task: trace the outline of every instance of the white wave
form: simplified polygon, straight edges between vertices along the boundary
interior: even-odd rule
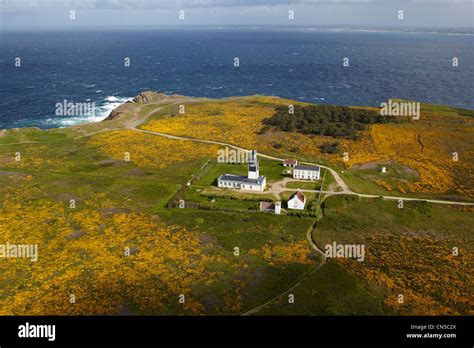
[[[95,103],[95,109],[93,114],[89,114],[69,116],[57,116],[46,119],[43,124],[48,127],[56,127],[63,128],[69,126],[87,123],[99,122],[105,119],[110,113],[113,110],[125,102],[133,100],[133,98],[121,97],[108,96],[102,101]]]
[[[108,96],[110,97],[105,98],[106,103],[104,103],[98,107],[96,105],[96,117],[99,117],[100,119],[101,120],[105,118],[109,115],[112,110],[116,108],[122,104],[133,100],[133,98]]]
[[[109,96],[105,98],[106,101],[111,102],[117,102],[119,99],[117,97],[113,96]]]
[[[52,127],[50,126],[62,128],[69,126],[87,123],[103,121],[103,117],[92,115],[83,115],[81,116],[73,116],[61,117],[49,118],[43,122],[47,126]]]

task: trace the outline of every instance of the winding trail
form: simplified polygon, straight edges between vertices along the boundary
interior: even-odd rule
[[[176,140],[184,140],[217,145],[226,146],[238,150],[247,152],[251,150],[224,142],[199,139],[180,136],[170,135],[170,134],[153,131],[145,130],[134,127],[130,129],[137,131],[152,134]],[[312,165],[321,167],[326,169],[331,172],[335,180],[341,188],[343,193],[353,193],[337,172],[333,169],[329,167],[319,164],[308,162],[299,162],[306,165]],[[284,159],[264,154],[259,152],[258,155],[260,157],[272,160],[279,161],[283,162]]]
[[[312,249],[316,251],[321,257],[321,262],[314,268],[305,274],[303,275],[304,276],[288,289],[274,297],[268,301],[242,314],[242,316],[246,316],[254,314],[258,312],[262,309],[273,303],[286,294],[293,290],[299,286],[308,278],[314,273],[320,269],[326,262],[326,257],[324,253],[314,242],[312,236],[312,232],[315,228],[316,223],[315,223],[309,227],[306,234],[309,243]]]
[[[414,197],[396,196],[385,196],[370,194],[358,193],[351,190],[336,170],[330,167],[320,164],[302,161],[301,164],[317,166],[324,168],[330,172],[335,180],[341,191],[302,190],[302,192],[310,192],[323,193],[327,197],[331,195],[339,195],[343,194],[350,195],[354,195],[365,198],[378,198],[380,197],[387,200],[419,201],[439,204],[443,204],[467,206],[474,206],[474,202],[467,202],[444,200],[418,198]],[[155,109],[143,116],[138,115],[142,105],[136,108],[131,122],[125,124],[126,128],[140,132],[156,135],[170,139],[190,141],[217,145],[224,146],[237,150],[244,151],[251,151],[242,147],[224,142],[192,138],[183,136],[179,136],[137,128],[142,124],[154,113],[165,108],[179,103],[188,102],[198,102],[198,99],[178,99],[171,103]],[[257,154],[263,158],[283,162],[285,159],[261,153]],[[291,190],[284,188],[277,193]]]
[[[331,173],[335,181],[339,187],[341,191],[329,191],[301,189],[302,192],[314,192],[324,194],[326,198],[332,195],[354,195],[366,198],[382,198],[388,200],[421,201],[440,204],[444,204],[468,206],[474,206],[474,203],[468,202],[417,198],[413,197],[391,196],[384,196],[369,194],[359,193],[352,191],[344,181],[337,171],[330,167],[315,163],[307,162],[299,162],[306,165],[314,165],[325,169]],[[123,123],[124,128],[140,132],[168,138],[168,139],[190,141],[223,146],[242,151],[250,151],[242,147],[224,142],[192,138],[136,128],[142,124],[154,113],[160,110],[178,103],[187,102],[195,102],[199,100],[185,100],[174,100],[174,102],[157,108],[142,116],[138,115],[142,106],[138,106],[134,108],[133,117]],[[285,295],[299,286],[315,272],[319,270],[326,262],[326,257],[324,253],[313,241],[312,234],[317,222],[316,222],[307,229],[306,236],[311,247],[316,253],[320,255],[321,262],[308,272],[300,279],[288,289],[262,304],[242,314],[244,316],[255,314],[264,308],[272,304]],[[273,184],[271,188],[265,194],[269,193],[278,194],[285,191],[295,191],[286,187],[286,183],[290,181],[301,181],[288,178],[286,178]],[[260,153],[260,157],[271,160],[283,162],[284,159]],[[86,135],[86,136],[102,132],[101,131],[92,133]]]
[[[144,115],[139,114],[143,105],[137,105],[133,107],[132,117],[120,120],[123,123],[114,128],[104,128],[100,130],[83,134],[76,138],[80,138],[107,131],[129,129],[135,131],[154,135],[164,137],[169,139],[189,141],[224,146],[240,151],[250,151],[242,147],[224,142],[193,138],[146,130],[137,128],[154,113],[168,107],[184,102],[189,103],[198,101],[198,99],[187,99],[174,99],[173,102],[167,101],[162,101],[168,103],[152,110],[148,113]],[[303,164],[318,166],[325,169],[331,173],[335,181],[341,190],[339,191],[332,191],[301,189],[302,192],[313,192],[323,194],[327,197],[334,195],[354,195],[366,198],[382,198],[387,200],[404,201],[419,201],[440,204],[445,204],[467,206],[474,206],[474,203],[469,202],[416,198],[417,197],[383,196],[371,194],[358,193],[351,190],[336,170],[327,166],[315,163],[307,162],[299,162]],[[316,228],[316,221],[307,229],[306,236],[311,248],[320,256],[320,262],[313,268],[306,273],[288,289],[262,304],[242,314],[244,316],[255,314],[264,308],[274,303],[288,293],[298,287],[317,271],[323,267],[326,262],[326,257],[323,251],[317,246],[312,237],[312,233]],[[295,189],[286,188],[286,182],[304,181],[287,178],[274,183],[273,182],[272,186],[265,194],[269,193],[278,194],[285,191],[294,191]],[[269,155],[259,153],[260,157],[271,160],[283,162],[284,159]],[[17,144],[38,143],[25,141],[16,143]],[[418,141],[423,149],[423,145],[418,137]],[[12,145],[13,143],[0,145]],[[200,170],[206,166],[207,162]]]
[[[365,198],[381,198],[389,200],[419,201],[432,203],[467,206],[474,206],[474,203],[470,202],[465,202],[444,200],[428,199],[412,197],[396,196],[384,196],[369,194],[358,193],[349,189],[347,185],[335,170],[326,166],[309,162],[300,162],[304,164],[318,166],[328,170],[333,176],[342,191],[337,191],[304,190],[300,190],[304,192],[320,192],[328,195],[354,195]],[[183,140],[218,145],[225,146],[242,151],[249,151],[249,150],[238,146],[223,142],[198,139],[180,136],[170,135],[170,134],[146,130],[145,130],[134,127],[132,129],[136,131],[151,134],[175,140]],[[260,153],[258,155],[263,158],[278,161],[283,161],[284,159]]]

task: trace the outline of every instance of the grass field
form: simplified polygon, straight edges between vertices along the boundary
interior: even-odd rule
[[[297,315],[306,310],[316,315],[390,315],[399,314],[432,315],[439,313],[454,315],[472,314],[472,306],[468,303],[473,294],[470,286],[474,275],[468,266],[473,260],[473,238],[468,227],[473,221],[472,212],[438,205],[413,203],[400,210],[392,201],[359,199],[348,196],[332,196],[325,201],[324,217],[316,226],[312,234],[317,245],[324,250],[325,245],[333,242],[350,244],[359,243],[365,244],[366,258],[364,262],[348,259],[329,259],[323,268],[307,277],[301,286],[291,291],[295,299],[294,303],[288,303],[288,292],[274,303],[258,312],[259,315]],[[459,255],[454,257],[451,250],[455,245],[459,250]],[[404,295],[404,303],[397,302],[399,294]]]
[[[313,315],[388,315],[390,312],[383,302],[388,293],[385,289],[372,285],[367,282],[352,275],[342,266],[335,262],[330,261],[321,269],[313,274],[304,281],[302,285],[290,293],[294,296],[294,303],[289,303],[287,294],[281,297],[278,301],[258,312],[258,315],[299,315],[302,313],[310,313]]]
[[[431,314],[437,312],[437,308],[441,311],[452,314],[468,314],[471,310],[467,304],[460,304],[472,295],[469,284],[473,278],[473,272],[465,267],[473,261],[473,239],[469,227],[474,222],[472,212],[465,209],[419,202],[405,202],[403,209],[399,209],[396,203],[377,199],[373,200],[342,196],[328,198],[323,205],[324,217],[313,232],[313,239],[321,247],[334,241],[338,243],[364,243],[366,247],[366,262],[347,261],[342,264],[348,269],[378,285],[391,289],[391,294],[386,300],[387,305],[401,314]],[[397,306],[395,299],[398,293],[408,293],[411,301],[404,306]],[[453,256],[452,247],[458,248],[459,256]]]
[[[347,180],[354,190],[367,189],[374,193],[387,194],[394,191],[398,194],[410,193],[433,197],[448,196],[460,199],[473,197],[472,180],[466,177],[465,173],[471,171],[474,161],[472,149],[474,144],[470,132],[474,120],[459,109],[426,104],[421,105],[422,116],[419,121],[409,121],[393,124],[378,124],[370,126],[368,130],[359,132],[357,140],[343,139],[294,133],[268,131],[262,132],[262,120],[273,115],[276,106],[296,104],[292,101],[277,98],[259,97],[213,101],[209,100],[204,103],[197,102],[187,105],[185,114],[175,114],[171,117],[165,113],[161,113],[142,126],[143,129],[196,138],[217,140],[257,150],[270,155],[289,158],[296,157],[300,159],[328,165],[340,170],[345,169]],[[358,166],[374,162],[388,162],[389,171],[382,177],[379,173],[357,168]],[[326,142],[339,142],[340,151],[335,154],[320,153],[319,147]],[[453,153],[457,153],[460,159],[453,162]],[[344,153],[348,154],[348,161],[343,161]],[[362,183],[361,178],[367,183]]]
[[[195,185],[200,186],[217,186],[217,178],[224,173],[228,174],[247,175],[248,171],[248,164],[246,163],[239,164],[219,163],[213,161],[202,177],[194,182]],[[267,177],[267,183],[283,180],[284,168],[280,162],[271,160],[261,159],[259,160],[260,174]]]
[[[39,263],[29,270],[24,268],[25,259],[0,264],[4,277],[15,281],[1,282],[0,301],[2,314],[184,314],[217,313],[238,314],[275,296],[281,290],[290,286],[311,267],[309,256],[311,251],[305,240],[305,232],[314,222],[310,219],[278,216],[262,213],[240,213],[235,210],[255,206],[254,202],[214,198],[220,206],[228,204],[232,212],[166,208],[167,203],[197,170],[210,158],[215,158],[216,150],[208,151],[208,146],[178,141],[161,142],[137,132],[117,131],[75,139],[69,131],[9,131],[1,138],[0,155],[0,182],[5,189],[0,192],[1,206],[0,235],[11,242],[37,243],[40,251]],[[281,169],[275,162],[262,161],[262,168],[275,178]],[[176,301],[180,293],[185,293],[189,301],[185,307]],[[68,304],[69,293],[74,293],[78,299],[76,307]],[[133,251],[130,262],[124,255],[123,251],[128,245]],[[120,155],[128,149],[132,160],[126,161]],[[266,257],[266,251],[278,248],[276,256]],[[172,153],[187,152],[188,157],[175,158]],[[209,199],[189,191],[189,198]],[[282,253],[289,244],[298,246]],[[15,160],[15,152],[21,152],[20,161]],[[238,257],[233,254],[236,247],[241,251]],[[152,153],[157,154],[157,162],[153,161]],[[73,199],[75,207],[69,208]],[[210,179],[204,175],[203,182]]]
[[[320,190],[321,188],[321,181],[319,180],[317,181],[308,181],[306,182],[302,181],[292,182],[288,182],[285,187],[291,189],[299,189],[316,190]]]
[[[176,105],[166,102],[149,104],[140,109],[135,104],[126,104],[124,114],[112,121],[55,130],[24,129],[1,132],[0,140],[0,242],[38,244],[39,262],[22,259],[0,260],[0,315],[152,314],[241,314],[284,293],[283,297],[262,310],[257,314],[325,314],[473,314],[467,299],[472,298],[472,227],[474,220],[471,209],[407,201],[403,209],[397,208],[397,202],[334,195],[323,202],[323,219],[256,212],[258,201],[278,198],[268,194],[261,195],[219,189],[212,186],[221,173],[245,174],[248,166],[216,163],[219,146],[169,139],[125,129],[130,117],[151,115],[151,121],[144,128],[161,129],[163,121],[171,128],[163,130],[186,134],[190,124],[196,137],[211,137],[273,154],[336,164],[344,179],[355,190],[385,194],[396,190],[399,183],[405,188],[426,178],[411,165],[389,162],[381,184],[380,163],[345,168],[332,156],[318,154],[317,145],[321,140],[301,134],[246,134],[259,120],[270,115],[274,107],[289,102],[282,99],[255,96],[218,101],[186,100],[186,116],[180,115]],[[329,243],[363,243],[366,247],[366,262],[330,258],[320,270],[310,273],[323,261],[306,240],[306,231],[312,231],[312,238],[320,248]],[[438,113],[445,113],[457,130],[471,124],[450,108],[433,108],[426,111],[436,114],[431,121],[437,130],[445,122]],[[280,162],[261,159],[260,170],[270,185],[288,176]],[[201,209],[167,207],[177,194],[185,200],[202,204]],[[285,201],[296,188],[317,188],[320,182],[288,183],[290,190],[279,197]],[[302,284],[293,290],[297,302],[290,305],[285,299],[285,291],[302,279]],[[334,187],[334,178],[326,172],[323,189]],[[471,154],[460,148],[466,160],[460,164],[469,170]],[[435,148],[442,148],[449,139],[455,147],[457,140],[447,135]],[[236,128],[221,131],[238,120],[239,133],[228,137]],[[406,303],[397,307],[396,295],[405,293]],[[455,166],[454,187],[463,180]],[[318,193],[306,193],[308,203],[320,197]],[[187,296],[185,306],[177,301],[180,294]],[[69,302],[70,294],[76,295],[76,305]],[[442,193],[462,197],[451,189]],[[459,256],[452,256],[453,247],[459,250]],[[196,174],[191,186],[185,185]],[[432,193],[416,192],[428,196]]]

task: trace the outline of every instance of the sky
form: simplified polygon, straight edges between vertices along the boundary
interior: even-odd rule
[[[474,27],[474,0],[0,0],[0,28],[62,27],[67,28],[88,27],[159,26],[232,25],[261,26],[273,25],[284,26],[325,26],[330,25],[376,27]],[[294,19],[289,19],[290,11],[294,14]],[[403,18],[399,18],[399,11],[403,11]]]

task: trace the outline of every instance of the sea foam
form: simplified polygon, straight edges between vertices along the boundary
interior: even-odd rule
[[[95,114],[89,114],[73,116],[59,116],[51,117],[45,120],[43,124],[48,127],[56,127],[63,128],[69,126],[80,124],[95,122],[99,122],[105,119],[110,113],[113,110],[125,102],[133,100],[133,98],[125,97],[108,96],[102,100],[95,103]]]

